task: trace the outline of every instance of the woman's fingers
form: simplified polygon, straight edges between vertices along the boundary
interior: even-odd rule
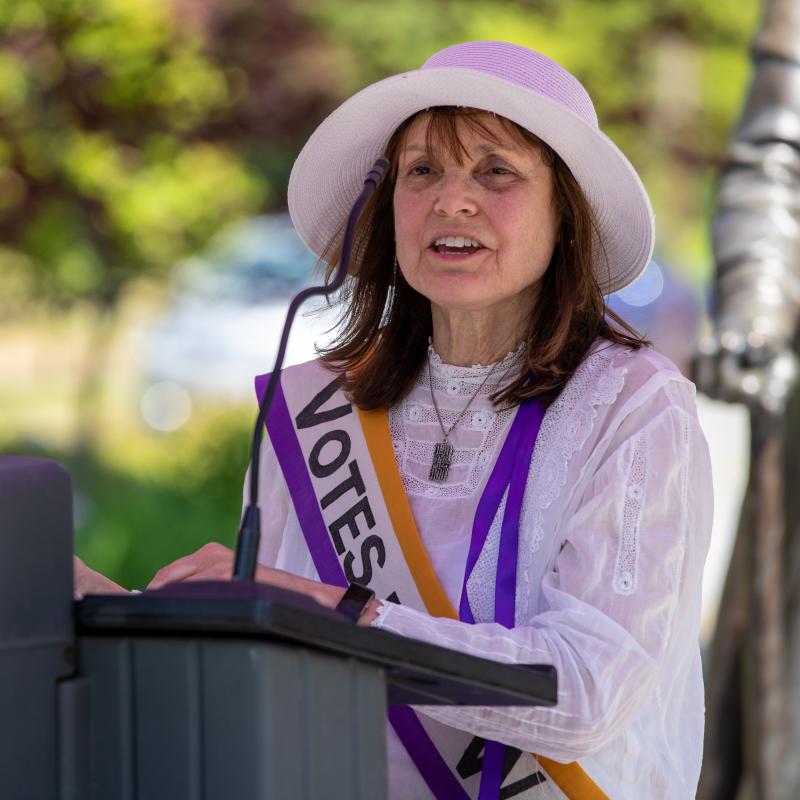
[[[184,581],[211,580],[231,580],[234,556],[232,550],[218,543],[209,543],[194,553],[179,559],[158,571],[147,588],[158,589],[169,583]],[[283,570],[258,565],[256,579],[261,582],[308,595],[323,605],[334,609],[344,590],[339,587],[328,586],[317,581],[297,576]]]
[[[232,570],[233,558],[233,552],[228,548],[218,543],[214,542],[205,545],[194,553],[176,560],[158,571],[148,586],[147,589],[158,589],[169,583],[191,580],[213,580],[230,578]]]
[[[86,594],[111,594],[128,593],[125,589],[103,575],[91,569],[77,556],[73,556],[74,589],[76,596],[81,597]]]
[[[191,562],[185,559],[180,559],[165,567],[158,571],[147,587],[149,589],[155,589],[160,588],[169,583],[177,582],[185,580],[194,575],[197,571],[197,566]]]

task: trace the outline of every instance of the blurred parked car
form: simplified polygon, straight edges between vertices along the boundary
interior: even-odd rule
[[[315,272],[316,257],[301,243],[287,215],[257,217],[244,220],[220,233],[203,253],[176,266],[170,288],[171,300],[166,312],[143,333],[142,360],[145,383],[140,405],[146,423],[159,430],[175,430],[188,420],[194,400],[202,396],[236,401],[253,399],[253,376],[272,369],[289,301],[303,287],[322,280]],[[335,324],[335,313],[325,306],[325,299],[313,299],[301,308],[294,323],[284,364],[298,363],[314,356],[314,343],[329,339],[328,330]],[[309,309],[321,309],[309,315]]]

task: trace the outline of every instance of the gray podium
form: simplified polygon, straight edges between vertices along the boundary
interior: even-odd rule
[[[386,703],[497,705],[554,704],[557,682],[553,668],[503,665],[351,624],[302,595],[256,584],[195,583],[132,596],[91,596],[76,604],[72,599],[71,554],[72,549],[71,486],[66,470],[47,460],[0,457],[0,796],[5,800],[252,800],[275,798],[305,800],[380,800],[386,796]]]

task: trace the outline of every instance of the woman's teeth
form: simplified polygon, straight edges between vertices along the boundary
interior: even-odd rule
[[[449,236],[437,239],[434,243],[434,248],[437,253],[444,254],[462,254],[471,252],[482,247],[480,243],[467,237],[459,236]]]

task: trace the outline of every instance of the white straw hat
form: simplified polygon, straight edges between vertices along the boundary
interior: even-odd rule
[[[577,79],[551,59],[521,46],[503,42],[471,42],[453,45],[431,56],[420,68],[371,84],[344,102],[318,126],[300,153],[291,172],[288,193],[289,212],[300,237],[317,256],[341,230],[366,175],[398,126],[413,114],[435,106],[473,107],[506,117],[541,138],[557,152],[571,170],[593,210],[598,231],[593,250],[593,270],[604,294],[615,292],[632,282],[644,270],[652,254],[654,235],[653,212],[645,190],[633,166],[611,140],[600,131],[591,98]]]

